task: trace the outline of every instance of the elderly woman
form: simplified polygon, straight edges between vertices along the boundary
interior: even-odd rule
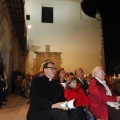
[[[91,81],[88,89],[89,93],[88,97],[89,97],[90,104],[90,108],[91,112],[95,115],[96,119],[97,120],[120,120],[120,110],[119,108],[120,104],[118,102],[120,101],[120,97],[118,96],[114,96],[111,91],[106,82],[104,79],[105,79],[105,73],[103,69],[101,68],[103,67],[95,67],[92,72],[93,80]]]

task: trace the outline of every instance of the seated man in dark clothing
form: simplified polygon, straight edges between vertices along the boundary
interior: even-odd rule
[[[40,77],[35,77],[32,81],[30,91],[30,107],[27,114],[27,120],[73,120],[69,118],[71,117],[69,110],[70,111],[68,107],[67,106],[65,107],[61,105],[65,102],[64,94],[63,90],[60,84],[54,80],[53,79],[55,76],[56,71],[55,64],[52,62],[46,62],[43,67],[44,75]],[[74,109],[74,114],[76,114],[77,118],[73,119],[76,120],[81,120],[79,116],[79,111],[76,109]]]
[[[75,75],[79,84],[81,84],[81,86],[85,92],[87,96],[88,85],[89,86],[87,82],[85,82],[87,81],[83,79],[84,75],[84,71],[80,68],[79,68],[75,70]]]
[[[89,86],[86,80],[84,78],[83,80],[84,74],[84,73],[83,69],[79,68],[75,70],[75,74],[77,81],[81,86],[81,87],[85,92],[88,97],[88,88]],[[92,114],[88,109],[84,111],[85,115],[87,120],[94,120],[95,119],[93,114]]]

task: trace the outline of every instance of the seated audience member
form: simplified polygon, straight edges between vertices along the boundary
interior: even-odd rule
[[[92,72],[93,80],[90,82],[88,90],[89,94],[88,93],[90,104],[90,108],[91,112],[95,115],[96,119],[97,120],[120,120],[120,110],[119,108],[120,104],[118,102],[120,101],[120,97],[118,96],[114,96],[111,91],[106,82],[104,79],[105,79],[105,73],[103,69],[101,68],[103,67],[95,67]]]
[[[69,76],[69,73],[67,71],[65,74],[65,80],[67,80]]]
[[[66,86],[65,73],[65,72],[64,68],[59,69],[56,73],[56,75],[55,80],[62,85],[63,88],[67,87]]]
[[[89,105],[89,101],[87,96],[86,95],[84,91],[81,87],[81,85],[77,83],[77,79],[75,77],[71,76],[67,81],[67,85],[65,90],[64,91],[64,95],[67,101],[69,101],[75,99],[74,104],[74,105],[79,111],[80,116],[81,116],[80,120],[86,119],[84,117],[84,115],[83,111],[87,110]],[[71,114],[73,115],[73,120],[74,120],[74,113],[73,114],[71,110]],[[74,110],[72,111],[74,112]]]
[[[15,79],[15,83],[16,91],[15,89],[16,94],[17,94],[21,95],[22,91],[22,82],[21,75],[18,75],[16,81]]]
[[[81,87],[85,92],[88,97],[88,90],[89,84],[85,81],[87,80],[83,79],[84,77],[84,73],[83,69],[79,68],[75,70],[75,75],[78,83],[81,84]],[[84,111],[85,113],[86,119],[89,120],[94,120],[95,119],[93,114],[88,110]]]
[[[55,77],[56,69],[55,64],[53,62],[49,61],[50,62],[46,62],[43,66],[44,75],[40,76],[42,77],[37,77],[33,78],[30,89],[30,107],[27,114],[27,120],[81,120],[75,117],[77,116],[80,116],[79,112],[76,108],[74,111],[75,114],[76,112],[76,116],[75,115],[74,119],[71,119],[70,112],[69,108],[66,106],[62,106],[62,105],[67,102],[65,101],[63,89],[60,84],[53,79]]]
[[[30,75],[27,82],[27,90],[26,97],[28,98],[28,102],[26,103],[30,103],[30,90],[32,79],[33,79],[33,75]]]
[[[21,95],[26,98],[27,88],[27,76],[24,76],[21,83],[22,91],[21,90]]]
[[[87,95],[88,86],[89,86],[85,79],[83,79],[84,77],[84,71],[80,68],[79,68],[75,70],[75,75],[77,79],[77,82],[81,84],[81,86]]]

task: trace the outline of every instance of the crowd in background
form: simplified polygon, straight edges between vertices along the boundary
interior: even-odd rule
[[[41,71],[33,75],[29,74],[31,73],[26,74],[21,72],[18,70],[14,71],[13,71],[12,75],[11,88],[11,92],[16,94],[17,95],[21,95],[21,96],[29,99],[29,95],[31,82],[33,77],[37,77],[42,75],[44,74],[43,71]],[[70,76],[75,76],[75,73],[73,72],[65,72],[64,68],[59,68],[61,69],[57,70],[56,75],[54,79],[58,82],[60,83],[64,83],[68,80]],[[115,74],[113,75],[108,75],[107,77],[107,74],[105,79],[109,85],[109,87],[112,87],[112,85],[116,80],[116,76]],[[89,84],[93,77],[92,78],[92,74],[86,74],[84,73],[83,77],[84,81],[85,81]],[[6,87],[5,92],[5,97],[8,93],[8,85],[7,76],[5,75],[3,76],[7,79],[4,80],[4,84],[3,82],[5,89]],[[6,104],[4,100],[0,100],[0,101],[4,101],[3,104]],[[2,85],[2,80],[0,81],[1,83]],[[64,85],[66,84],[61,84]],[[6,83],[7,81],[7,85]],[[1,88],[2,90],[2,87]]]
[[[59,70],[56,70],[56,74],[54,78],[53,78],[56,82],[60,83],[64,90],[66,89],[68,84],[69,80],[73,77],[77,78],[77,82],[82,85],[81,86],[81,87],[84,91],[87,97],[89,93],[88,92],[89,85],[92,79],[93,81],[94,77],[91,72],[91,74],[85,74],[82,68],[78,67],[74,72],[66,72],[64,68],[60,68]],[[19,95],[29,100],[26,102],[30,103],[30,91],[31,83],[33,79],[33,78],[43,76],[44,74],[44,72],[42,71],[39,72],[34,75],[29,74],[31,73],[26,74],[21,72],[18,70],[16,71],[14,71],[12,75],[11,88],[11,92],[17,95]],[[120,66],[117,66],[114,71],[115,74],[113,75],[106,75],[105,73],[105,78],[103,79],[107,82],[106,83],[114,95],[119,96],[120,96]],[[6,105],[8,92],[9,88],[9,87],[6,74],[5,74],[3,65],[4,64],[0,63],[0,107],[2,107],[2,105]],[[84,113],[85,119],[89,120],[93,120],[96,119],[92,116],[94,116],[90,110],[88,109],[89,110],[85,110]]]
[[[39,89],[41,89],[42,92],[43,90],[43,94],[47,92],[44,91],[47,91],[48,88],[42,90],[40,86],[37,85],[38,88],[35,88],[36,82],[39,81],[44,81],[44,78],[49,80],[50,81],[52,80],[58,82],[61,86],[64,92],[65,92],[64,95],[65,99],[69,101],[70,100],[75,99],[75,100],[72,110],[74,107],[77,108],[80,114],[79,115],[81,116],[77,116],[77,113],[71,113],[74,114],[79,118],[74,118],[71,120],[119,120],[120,114],[120,110],[119,108],[120,104],[118,103],[120,100],[120,94],[118,89],[117,88],[118,82],[117,85],[115,86],[116,81],[118,81],[118,77],[120,73],[120,70],[116,69],[115,70],[115,75],[110,77],[106,75],[104,70],[100,67],[95,67],[91,73],[92,74],[85,74],[82,68],[78,67],[74,72],[66,73],[65,69],[63,68],[56,70],[56,69],[53,64],[49,63],[51,64],[47,66],[45,66],[44,70],[46,71],[45,75],[42,71],[41,73],[36,75],[36,80],[34,80],[34,83],[32,89],[32,98],[35,95],[37,95],[37,93],[36,94],[35,93],[34,89],[38,92],[38,91],[42,94]],[[30,101],[32,102],[31,104],[30,111],[37,106],[32,104],[36,101],[38,97],[37,96],[36,97],[35,100]],[[29,114],[32,112],[29,112],[28,113],[28,120],[31,120],[32,115]],[[69,106],[69,105],[65,103],[65,107],[67,106],[70,110],[69,114],[70,113],[73,112]],[[55,77],[49,78],[49,77],[50,75],[54,76]],[[40,116],[39,116],[35,119],[37,120]],[[109,102],[108,106],[107,107],[107,102]],[[51,83],[45,83],[47,85]],[[55,75],[55,76],[53,74],[54,71]],[[36,114],[38,113],[34,113],[34,115]],[[51,84],[49,87],[51,86],[52,88]],[[118,94],[115,93],[119,92],[118,93]],[[50,98],[46,99],[48,100]],[[101,111],[101,112],[99,111],[100,109]],[[110,117],[110,118],[108,117],[109,115]],[[44,77],[39,77],[42,76]],[[40,82],[39,85],[41,84]],[[43,98],[39,99],[40,100]],[[40,104],[42,103],[37,103]],[[111,106],[114,105],[116,106]],[[42,108],[41,111],[43,108],[42,106]],[[102,114],[100,113],[103,112]],[[113,116],[115,115],[116,117]],[[66,94],[67,92],[67,96]],[[98,108],[99,106],[99,110]]]

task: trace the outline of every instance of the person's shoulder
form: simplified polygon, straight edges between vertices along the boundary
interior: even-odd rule
[[[77,85],[77,88],[81,88],[81,84],[79,82]]]
[[[70,90],[68,87],[68,85],[64,91],[65,92],[69,92]]]
[[[90,82],[90,84],[96,84],[96,80],[94,79],[93,78]]]
[[[33,80],[31,81],[42,81],[46,78],[43,76],[36,76],[38,77],[33,77]]]

